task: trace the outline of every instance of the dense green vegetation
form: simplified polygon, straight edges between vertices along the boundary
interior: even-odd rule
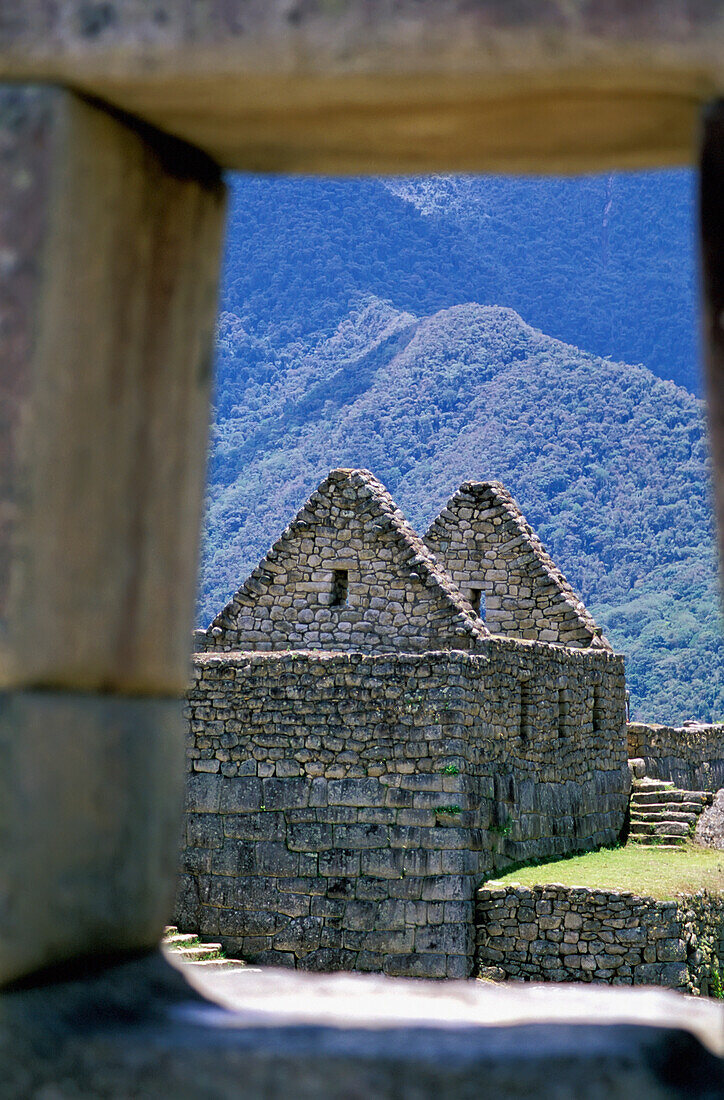
[[[371,296],[351,308],[333,333],[311,345],[299,336],[282,347],[260,328],[251,334],[247,319],[227,310],[222,316],[219,343],[218,411],[214,431],[200,620],[206,622],[250,570],[319,480],[335,465],[368,467],[385,482],[416,527],[422,531],[462,479],[495,477],[504,480],[574,586],[581,592],[616,647],[627,655],[634,716],[663,721],[724,717],[724,680],[705,437],[701,402],[682,387],[655,377],[648,369],[598,358],[541,334],[508,309],[466,304],[421,317]]]
[[[674,898],[678,894],[695,893],[702,890],[720,894],[724,889],[724,852],[690,844],[670,851],[629,844],[622,848],[606,849],[515,870],[485,885],[506,886],[517,884],[528,886],[558,884],[569,887],[626,891],[663,900]]]
[[[268,340],[276,348],[329,335],[359,298],[371,294],[421,316],[464,302],[509,306],[543,332],[596,354],[646,366],[659,376],[672,379],[697,393],[693,174],[683,170],[570,179],[514,179],[498,177],[426,177],[389,181],[238,177],[233,184],[223,307],[239,316],[251,336]]]
[[[564,180],[434,177],[394,180],[329,180],[241,177],[234,178],[221,319],[206,542],[199,619],[208,622],[331,465],[366,465],[386,482],[416,526],[422,529],[463,478],[497,476],[506,482],[617,648],[627,654],[634,715],[663,721],[724,717],[724,683],[707,464],[697,369],[693,240],[693,175],[680,171]]]

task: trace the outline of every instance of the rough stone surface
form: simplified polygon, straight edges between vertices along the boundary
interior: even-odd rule
[[[525,520],[516,503],[501,483],[465,482],[451,499],[425,535],[425,544],[445,566],[459,588],[470,599],[473,592],[482,593],[480,606],[485,615],[485,622],[491,633],[582,647],[608,647],[592,617]]]
[[[627,839],[638,844],[680,846],[684,845],[692,839],[700,816],[713,802],[713,794],[708,791],[685,791],[675,787],[672,782],[644,777],[633,777]],[[629,769],[641,771],[642,760],[629,760]]]
[[[507,976],[526,980],[568,982],[593,981],[621,985],[655,984],[694,994],[721,995],[724,966],[724,896],[703,893],[670,901],[661,901],[627,892],[573,888],[552,884],[530,888],[514,885],[497,888],[492,885],[479,889],[476,896],[477,945],[475,966],[479,972],[492,965],[501,968]]]
[[[652,778],[671,781],[685,789],[716,791],[724,786],[724,723],[708,724],[691,722],[680,727],[673,727],[655,724],[629,723],[627,728],[629,757],[643,758],[646,774]]]
[[[600,171],[692,162],[698,106],[723,92],[721,0],[637,0],[636,4],[595,0],[518,0],[337,0],[323,3],[306,0],[233,0],[203,4],[172,0],[151,4],[114,0],[0,0],[0,74],[7,80],[29,79],[69,84],[203,148],[227,168],[278,172],[359,173]]]
[[[177,868],[174,847],[183,795],[182,706],[180,699],[136,699],[65,692],[0,692],[0,984],[83,955],[150,949],[158,943],[173,900]]]
[[[716,794],[712,805],[704,811],[698,820],[694,836],[695,843],[705,847],[724,849],[724,789],[720,789]]]
[[[196,632],[198,650],[280,650],[314,648],[368,652],[473,649],[490,635],[445,571],[402,515],[383,485],[367,471],[338,469],[329,474],[226,607],[215,618],[205,632]],[[340,589],[336,576],[344,574],[344,589]]]
[[[251,960],[312,969],[355,969],[440,978],[467,976],[473,966],[473,889],[493,868],[616,842],[623,828],[630,784],[625,748],[625,690],[623,666],[501,485],[466,483],[443,512],[427,544],[412,530],[381,483],[365,470],[337,469],[328,475],[257,568],[205,631],[199,631],[188,708],[188,791],[182,881],[174,919],[180,928],[219,938],[230,952]],[[470,588],[487,585],[479,607]],[[481,619],[490,613],[494,637]]]
[[[2,1094],[6,1100],[119,1098],[193,1100],[236,1100],[288,1096],[308,1100],[374,1096],[386,1100],[414,1100],[435,1095],[450,1100],[473,1100],[483,1093],[496,1100],[629,1100],[633,1095],[653,1100],[718,1100],[723,1088],[721,1016],[715,1007],[663,991],[512,988],[470,982],[439,985],[363,975],[309,975],[269,970],[211,974],[185,966],[193,990],[170,965],[153,955],[70,980],[4,994],[0,999],[0,1061],[3,1067]]]
[[[354,968],[433,977],[462,977],[473,968],[473,889],[487,872],[519,860],[549,857],[616,841],[623,825],[630,787],[624,740],[624,683],[621,659],[603,650],[584,651],[491,638],[485,654],[442,652],[425,654],[239,653],[197,654],[187,704],[189,726],[187,806],[181,885],[174,921],[180,929],[219,938],[230,953],[254,961],[325,970]],[[531,723],[521,731],[520,684],[528,683]],[[566,715],[559,710],[560,683],[566,684]],[[594,685],[599,691],[595,724],[592,705]]]
[[[303,648],[346,649],[369,652],[479,648],[489,633],[574,647],[610,649],[595,622],[528,524],[509,493],[498,483],[465,483],[448,503],[423,540],[412,530],[381,483],[365,470],[332,470],[228,605],[196,637],[198,650],[273,650]]]

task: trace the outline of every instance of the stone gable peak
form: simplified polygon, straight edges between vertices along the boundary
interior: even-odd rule
[[[445,567],[455,583],[483,616],[491,633],[578,647],[610,648],[590,613],[529,524],[510,492],[498,481],[465,481],[451,498],[431,525],[423,540]]]

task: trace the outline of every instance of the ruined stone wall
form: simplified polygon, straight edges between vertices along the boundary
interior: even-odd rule
[[[613,656],[502,641],[478,656],[459,652],[370,656],[354,653],[198,654],[188,698],[188,793],[181,886],[174,920],[180,928],[219,938],[233,954],[255,961],[321,969],[355,968],[434,977],[469,975],[474,953],[474,891],[484,875],[516,860],[552,856],[615,841],[624,823],[629,781],[625,747],[623,663]]]
[[[489,635],[419,538],[408,524],[382,485],[368,471],[332,470],[255,571],[205,632],[196,632],[197,649],[209,651],[230,650],[273,651],[299,649],[354,650],[358,652],[423,651],[442,649],[470,650]]]
[[[483,887],[476,894],[476,973],[484,973],[493,966],[503,976],[533,981],[595,981],[617,984],[654,984],[696,994],[720,995],[724,961],[724,897],[702,894],[665,902],[624,892],[546,885],[527,887],[510,885],[506,887]]]
[[[606,646],[593,619],[528,524],[511,496],[501,484],[468,482],[463,484],[431,526],[425,537],[425,543],[445,567],[468,600],[475,600],[475,591],[481,592],[480,611],[491,633],[577,647]]]
[[[645,763],[646,774],[650,777],[674,782],[677,786],[690,790],[706,790],[715,791],[724,787],[724,724],[716,724],[673,727],[652,724],[630,723],[627,728],[629,758],[642,758]]]

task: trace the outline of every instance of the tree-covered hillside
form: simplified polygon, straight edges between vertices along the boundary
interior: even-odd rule
[[[706,449],[701,402],[685,390],[645,369],[599,358],[537,332],[510,309],[464,304],[425,313],[368,295],[343,313],[331,335],[315,337],[335,312],[306,318],[292,304],[305,291],[302,282],[287,298],[290,321],[275,318],[275,291],[251,308],[252,290],[230,310],[234,288],[228,290],[219,338],[218,411],[214,430],[200,621],[207,621],[254,565],[319,480],[335,465],[368,467],[385,482],[416,528],[422,531],[462,479],[499,478],[507,484],[573,585],[581,592],[615,646],[626,654],[635,715],[664,721],[724,717],[724,683]],[[314,253],[309,252],[308,276],[315,278]],[[279,280],[285,270],[278,244]],[[318,239],[325,239],[323,218]]]
[[[426,177],[398,180],[338,180],[238,177],[233,183],[223,307],[238,316],[250,335],[279,349],[299,340],[308,343],[330,334],[359,299],[371,294],[421,316],[464,302],[509,306],[540,330],[599,355],[642,365],[699,393],[696,345],[693,173],[683,170],[571,179],[505,179],[498,177]]]

